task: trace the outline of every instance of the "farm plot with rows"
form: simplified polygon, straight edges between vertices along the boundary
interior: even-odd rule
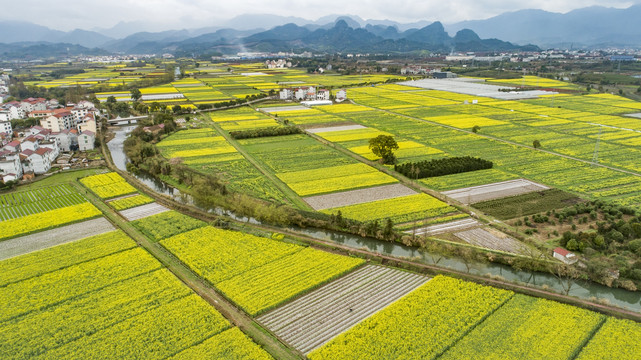
[[[503,220],[511,219],[517,217],[530,215],[570,206],[583,201],[575,195],[556,189],[549,189],[547,190],[534,192],[500,199],[481,202],[473,204],[473,207],[497,218]]]
[[[449,278],[439,275],[411,293],[344,332],[309,354],[309,359],[389,359],[393,358],[430,359],[599,359],[638,359],[638,339],[641,329],[641,325],[635,322],[608,317],[598,313],[564,304]]]
[[[0,267],[8,279],[0,289],[0,298],[5,304],[0,311],[0,351],[5,359],[118,358],[164,359],[194,347],[197,352],[204,341],[209,348],[221,347],[228,357],[248,352],[258,354],[256,358],[270,358],[241,334],[234,333],[232,337],[221,335],[232,326],[224,317],[177,279],[146,251],[135,247],[135,243],[119,231],[0,262]],[[236,350],[235,344],[249,347]]]
[[[129,184],[118,174],[114,172],[90,176],[80,179],[80,182],[99,197],[102,199],[108,199],[112,198],[137,192],[135,188]]]
[[[534,100],[510,101],[479,98],[478,104],[464,104],[465,96],[442,91],[429,91],[427,96],[459,101],[458,105],[419,105],[409,108],[398,102],[385,112],[371,110],[366,116],[350,115],[348,121],[391,134],[401,141],[410,140],[439,150],[453,156],[480,156],[495,163],[495,168],[484,173],[466,175],[458,174],[441,179],[437,178],[421,181],[427,185],[439,190],[446,190],[479,185],[522,177],[549,186],[578,193],[589,198],[601,198],[623,205],[641,206],[641,194],[634,186],[638,179],[615,170],[601,168],[556,155],[483,137],[486,134],[530,147],[537,138],[545,149],[591,161],[596,140],[599,136],[599,124],[635,130],[639,128],[638,121],[613,115],[632,111],[639,103],[616,96],[564,96],[544,97]],[[632,160],[641,151],[632,145],[639,134],[603,127],[604,133],[601,139],[599,162],[626,170],[640,172],[639,165]],[[376,92],[395,92],[402,96],[404,92],[397,89],[360,88],[349,90],[355,102],[372,101],[368,105],[382,110],[389,105],[381,104],[377,105]],[[463,124],[427,123],[421,119],[456,119],[462,116],[471,119],[475,117],[497,121],[485,126],[476,121]],[[462,130],[470,131],[474,125],[481,126],[478,134],[466,133],[445,127],[452,125]],[[394,115],[393,113],[406,115],[412,118]]]
[[[328,214],[336,214],[339,210],[344,217],[360,221],[367,221],[389,219],[398,224],[416,221],[423,221],[427,219],[457,212],[455,208],[429,195],[423,193],[419,194],[398,197],[390,199],[380,200],[355,205],[351,205],[323,210],[321,211]]]
[[[446,359],[538,359],[542,360],[565,359],[573,358],[605,319],[604,315],[575,307],[539,298],[516,294],[513,298],[500,308],[447,351],[441,358]]]
[[[28,234],[53,228],[62,225],[86,220],[100,216],[102,213],[94,206],[88,202],[83,203],[32,214],[21,217],[0,222],[3,231],[0,234],[0,240]]]
[[[169,209],[157,203],[153,202],[148,204],[135,207],[120,211],[119,214],[129,221],[137,220],[169,211]]]
[[[121,197],[123,198],[118,198],[108,202],[111,207],[118,211],[127,209],[147,204],[155,201],[146,195],[136,194],[136,195]]]
[[[581,351],[576,359],[583,360],[597,360],[609,358],[614,358],[624,360],[630,360],[637,359],[641,351],[641,344],[638,340],[641,336],[641,324],[627,320],[613,318],[609,317],[606,321],[596,333],[585,347]]]
[[[394,184],[390,185],[377,186],[363,189],[353,190],[324,195],[312,196],[302,199],[316,210],[320,210],[371,202],[373,201],[390,199],[405,196],[413,195],[417,192],[401,184]]]
[[[6,259],[44,249],[75,241],[92,236],[115,230],[114,226],[107,220],[103,216],[95,219],[80,222],[69,225],[56,227],[52,229],[14,238],[0,242],[0,260]]]
[[[61,184],[27,191],[15,192],[0,195],[0,221],[8,220],[42,212],[84,203],[86,200],[75,188],[68,184]]]
[[[277,177],[285,183],[300,196],[318,195],[353,189],[364,188],[372,186],[399,182],[394,178],[385,174],[372,167],[365,164],[360,163],[358,164],[346,165],[330,167],[324,167],[310,170],[296,171],[276,174]]]
[[[535,251],[530,249],[522,243],[500,232],[495,231],[490,228],[485,229],[481,228],[474,228],[476,229],[467,230],[454,233],[454,236],[470,244],[477,246],[494,250],[518,254],[527,255]]]
[[[286,256],[302,250],[300,246],[244,233],[219,229],[210,226],[206,226],[171,237],[161,241],[161,244],[190,266],[195,272],[212,283],[215,284]],[[241,255],[242,261],[238,260]]]
[[[311,360],[328,359],[384,359],[405,358],[428,359],[436,358],[513,296],[512,292],[479,285],[439,275],[404,297],[366,319],[309,354]]]
[[[288,304],[261,316],[256,319],[280,338],[303,353],[308,353],[364,319],[410,292],[427,281],[427,277],[389,268],[368,265],[326,285]]]
[[[146,236],[152,240],[157,241],[171,237],[175,235],[205,226],[207,224],[202,221],[185,215],[175,211],[165,211],[160,213],[136,220],[132,221],[132,225]]]
[[[213,129],[205,128],[201,129],[190,129],[177,132],[162,140],[157,145],[164,157],[178,161],[199,172],[207,174],[214,174],[223,181],[230,190],[251,195],[268,200],[282,201],[284,197],[281,191],[262,174],[229,143]]]
[[[363,263],[363,260],[327,253],[322,251],[233,231],[217,229],[210,227],[206,227],[186,233],[161,241],[163,245],[199,274],[208,280],[226,296],[252,315],[268,310],[297,295],[321,285],[326,282],[343,274]]]
[[[469,204],[512,196],[550,189],[546,186],[523,179],[517,179],[496,183],[451,190],[442,192],[443,194],[464,204]]]

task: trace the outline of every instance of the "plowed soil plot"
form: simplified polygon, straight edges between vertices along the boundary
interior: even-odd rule
[[[369,265],[322,287],[286,305],[259,317],[258,321],[283,340],[302,352],[306,354],[348,329],[369,316],[407,294],[430,279],[424,276],[384,267]]]
[[[461,231],[465,229],[474,228],[482,225],[477,221],[471,218],[467,218],[465,219],[457,220],[439,224],[424,227],[414,230],[409,230],[405,233],[413,233],[417,235],[425,235],[429,236],[446,233],[449,233],[457,231]]]
[[[310,133],[316,133],[333,132],[349,130],[365,129],[367,127],[360,125],[343,125],[345,126],[341,126],[327,127],[319,128],[307,129],[306,131]]]
[[[95,219],[61,227],[0,242],[0,260],[2,260],[59,245],[75,241],[92,236],[115,230],[114,226],[103,217]]]
[[[415,191],[401,184],[387,185],[355,190],[323,195],[307,197],[303,199],[306,202],[315,210],[320,210],[338,207],[358,204],[370,202],[378,200],[382,200],[405,196],[416,194]]]
[[[478,202],[496,199],[549,189],[547,186],[535,183],[525,179],[515,179],[517,180],[512,180],[495,183],[472,187],[450,190],[441,193],[466,205]]]
[[[493,232],[481,228],[477,228],[456,233],[453,235],[473,245],[499,251],[507,252],[526,255],[530,252],[529,248],[518,241],[506,235]]]
[[[169,209],[159,204],[155,203],[148,204],[121,211],[120,214],[124,217],[129,221],[132,221],[140,219],[167,211],[169,211]]]

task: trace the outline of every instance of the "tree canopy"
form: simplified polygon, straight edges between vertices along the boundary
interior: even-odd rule
[[[380,135],[376,137],[369,140],[369,147],[375,155],[381,157],[383,163],[388,164],[393,164],[396,159],[392,151],[399,149],[399,146],[392,136],[386,135]]]

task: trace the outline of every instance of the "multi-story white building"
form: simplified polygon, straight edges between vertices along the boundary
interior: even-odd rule
[[[90,131],[83,131],[78,137],[78,146],[80,151],[94,150],[95,137],[95,133],[94,133]]]
[[[20,103],[20,107],[23,108],[25,114],[29,113],[33,111],[42,110],[46,110],[47,108],[47,100],[43,98],[29,98],[22,100]]]
[[[326,89],[319,89],[316,94],[316,100],[330,100],[330,91]]]
[[[94,134],[97,133],[97,126],[95,118],[95,116],[93,113],[89,113],[83,117],[80,121],[77,126],[77,128],[80,133],[84,131],[90,131],[94,133]]]
[[[346,100],[347,98],[346,90],[342,89],[341,89],[337,91],[335,97],[336,102],[341,102]]]
[[[53,132],[59,132],[63,130],[68,129],[76,128],[77,121],[76,121],[74,116],[70,111],[65,109],[64,111],[58,111],[54,114],[40,120],[40,124],[43,128],[51,130]]]
[[[23,171],[19,155],[15,153],[4,152],[0,151],[0,176],[3,182],[12,181],[17,180],[22,178]]]
[[[11,135],[12,133],[12,129],[11,122],[9,121],[0,121],[0,133],[2,133],[7,135]]]

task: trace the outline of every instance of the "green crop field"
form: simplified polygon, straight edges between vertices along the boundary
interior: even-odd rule
[[[162,240],[161,244],[173,253],[200,275],[209,281],[224,294],[250,314],[254,315],[276,306],[301,293],[314,288],[362,264],[363,260],[328,253],[313,249],[234,231],[206,227]]]
[[[60,185],[50,186],[33,190],[16,192],[0,195],[0,221],[8,220],[42,212],[79,204],[86,202],[85,198],[76,191],[71,185],[65,184]]]
[[[0,351],[4,359],[121,358],[163,359],[168,357],[189,358],[206,351],[230,358],[246,356],[267,359],[272,358],[227,321],[224,317],[177,279],[146,251],[136,247],[135,241],[116,231],[14,258],[0,262],[3,278],[0,295],[4,305],[0,311]]]

